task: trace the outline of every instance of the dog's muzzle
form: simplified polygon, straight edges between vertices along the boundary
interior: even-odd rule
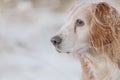
[[[61,44],[62,42],[62,38],[58,36],[54,36],[51,40],[51,41],[54,46],[57,46]]]

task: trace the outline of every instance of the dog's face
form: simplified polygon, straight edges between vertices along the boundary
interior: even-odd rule
[[[120,22],[119,20],[119,16],[114,8],[110,6],[106,3],[104,2],[103,2],[96,4],[92,4],[88,6],[74,8],[76,9],[72,11],[72,16],[71,14],[63,27],[51,40],[51,41],[55,47],[56,47],[57,51],[67,53],[82,53],[86,51],[90,48],[102,48],[102,47],[112,43],[117,39],[116,35],[118,35],[117,27],[118,27]]]
[[[78,8],[78,10],[77,10],[70,15],[65,24],[62,28],[57,34],[57,35],[52,38],[51,40],[55,47],[56,47],[57,51],[67,53],[72,53],[81,52],[85,50],[90,46],[88,46],[89,34],[89,11],[88,7],[80,7],[82,8]]]

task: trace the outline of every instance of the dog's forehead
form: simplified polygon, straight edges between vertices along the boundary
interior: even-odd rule
[[[90,12],[89,7],[82,7],[78,9],[74,14],[74,18],[83,17],[89,16],[88,15]]]
[[[92,6],[81,6],[74,8],[71,12],[70,10],[69,16],[68,14],[67,19],[71,19],[82,18],[83,16],[83,18],[89,15],[91,7]]]

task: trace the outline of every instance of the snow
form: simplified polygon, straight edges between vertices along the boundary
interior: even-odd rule
[[[12,10],[6,13],[1,14],[0,17],[0,80],[80,80],[81,70],[79,60],[72,56],[73,55],[61,54],[57,53],[54,47],[50,42],[50,38],[60,29],[63,24],[63,21],[65,14],[62,14],[54,13],[48,10],[35,11],[30,8],[31,9],[26,9],[30,7],[30,3],[28,7],[25,6],[25,4],[21,3],[21,5],[24,5],[25,7],[26,8],[24,10],[22,6],[21,9],[19,4],[18,8],[16,10]]]

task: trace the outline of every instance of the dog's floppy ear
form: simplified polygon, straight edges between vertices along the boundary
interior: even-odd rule
[[[106,26],[107,25],[110,23],[112,22],[110,21],[115,21],[113,19],[115,18],[116,10],[108,4],[104,2],[99,2],[101,3],[96,4],[95,8],[93,9],[93,13],[97,22],[101,24]]]
[[[92,42],[91,41],[92,45],[92,46],[97,47],[99,47],[107,45],[112,43],[113,41],[114,43],[116,32],[115,30],[114,30],[117,24],[115,23],[118,22],[119,22],[117,13],[116,9],[115,9],[107,4],[108,3],[103,2],[99,2],[101,3],[95,4],[92,8],[92,19],[91,26],[90,30],[91,38],[90,38]]]

